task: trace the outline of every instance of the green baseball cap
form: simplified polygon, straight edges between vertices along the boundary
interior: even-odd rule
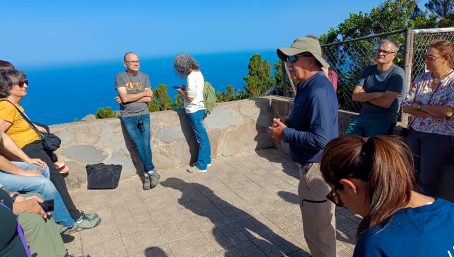
[[[322,57],[322,53],[319,41],[316,39],[308,37],[301,37],[294,40],[292,44],[289,48],[277,48],[277,54],[280,59],[285,62],[288,56],[293,56],[304,52],[308,52],[312,54],[320,63],[324,67],[329,68],[330,66]]]

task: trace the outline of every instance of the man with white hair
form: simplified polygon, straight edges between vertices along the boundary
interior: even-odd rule
[[[144,177],[143,190],[150,190],[159,184],[159,176],[152,161],[150,122],[150,116],[148,108],[148,103],[153,99],[153,93],[148,75],[139,71],[140,67],[140,61],[138,55],[132,52],[129,52],[124,55],[124,65],[127,70],[117,74],[115,85],[119,95],[116,99],[120,106],[121,119],[128,134],[142,162],[144,169]]]
[[[376,50],[376,64],[368,66],[363,69],[358,85],[354,88],[352,100],[356,102],[364,102],[363,107],[360,114],[352,119],[351,122],[345,132],[346,135],[357,135],[367,137],[390,134],[397,121],[398,114],[404,91],[404,81],[405,73],[403,69],[393,63],[397,53],[398,48],[394,42],[388,39],[385,39],[380,42],[379,46]]]

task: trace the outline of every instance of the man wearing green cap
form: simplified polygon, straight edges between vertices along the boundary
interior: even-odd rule
[[[289,118],[285,120],[276,117],[269,130],[273,138],[288,143],[292,160],[299,164],[300,172],[300,180],[298,188],[299,202],[303,220],[304,236],[312,256],[317,257],[336,257],[335,205],[327,200],[326,196],[331,189],[324,180],[319,169],[323,149],[328,142],[338,136],[338,101],[334,90],[330,82],[321,71],[322,66],[328,68],[329,64],[322,58],[320,45],[318,40],[310,37],[303,37],[295,40],[289,48],[278,48],[277,53],[279,58],[285,62],[292,79],[298,82],[297,91]]]

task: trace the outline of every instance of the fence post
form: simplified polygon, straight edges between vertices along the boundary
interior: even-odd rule
[[[413,53],[414,37],[414,33],[412,29],[407,27],[406,31],[405,44],[405,57],[404,62],[405,67],[404,68],[405,72],[404,93],[404,98],[409,89],[411,84],[413,60]],[[401,118],[401,126],[403,127],[407,127],[408,125],[408,114],[402,113]]]

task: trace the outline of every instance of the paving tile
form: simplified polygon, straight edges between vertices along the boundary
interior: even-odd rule
[[[152,190],[143,191],[139,176],[122,181],[116,190],[87,190],[85,184],[79,189],[70,192],[78,207],[88,212],[97,212],[102,219],[102,224],[91,230],[85,230],[73,235],[72,241],[65,244],[70,253],[78,255],[89,254],[93,257],[115,256],[142,257],[168,257],[172,256],[193,257],[245,256],[250,257],[261,256],[265,257],[278,256],[305,257],[310,256],[304,236],[299,207],[297,203],[298,167],[284,154],[272,149],[248,153],[217,159],[207,174],[190,174],[184,171],[184,167],[162,171],[160,184]],[[337,220],[337,256],[351,256],[354,248],[356,228],[361,218],[352,214],[346,209],[338,208],[336,212]]]

